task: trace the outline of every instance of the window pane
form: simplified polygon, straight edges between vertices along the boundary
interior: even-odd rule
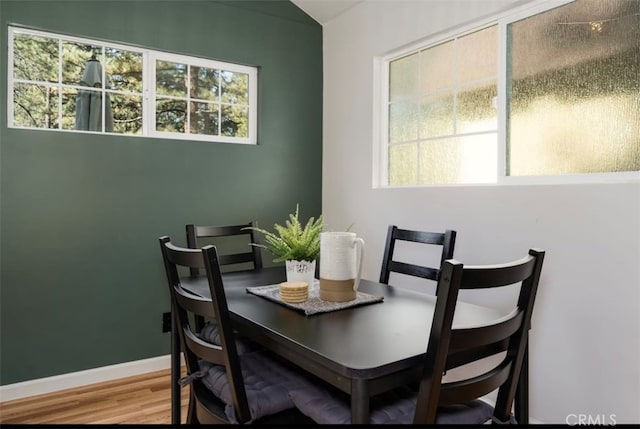
[[[420,162],[418,184],[484,183],[491,183],[496,181],[497,159],[497,139],[494,133],[482,135],[425,141],[420,143],[420,151],[419,156]]]
[[[62,44],[63,55],[62,62],[62,84],[79,85],[102,87],[102,72],[101,68],[93,69],[90,61],[93,55],[95,60],[100,61],[102,58],[102,48],[97,46],[63,41]]]
[[[418,130],[420,109],[418,104],[414,102],[399,102],[389,105],[389,142],[394,143],[415,140],[418,138]]]
[[[74,89],[68,88],[63,88],[62,95],[62,129],[67,130],[76,130],[76,117],[77,99],[77,95],[78,91]]]
[[[192,98],[207,100],[217,101],[219,94],[219,71],[214,69],[195,66],[191,66],[191,85],[190,94]]]
[[[52,128],[58,128],[58,90],[54,87],[39,85],[15,83],[14,88],[14,125],[19,127]]]
[[[222,101],[226,103],[241,104],[248,105],[248,91],[249,77],[247,74],[230,72],[228,71],[224,71],[220,73],[221,79],[221,89]]]
[[[184,133],[185,131],[186,117],[186,101],[181,100],[159,99],[156,102],[156,130],[158,131]]]
[[[156,61],[156,91],[158,95],[167,95],[181,97],[187,97],[187,65],[165,61]]]
[[[110,99],[110,95],[98,89],[84,89],[77,91],[76,104],[75,129],[87,131],[104,131],[111,132],[113,129],[113,113]],[[103,128],[103,118],[104,117],[105,125]],[[105,98],[104,104],[102,99]],[[103,108],[105,112],[103,116]]]
[[[420,90],[422,94],[429,93],[438,90],[451,88],[454,83],[455,62],[454,61],[455,47],[452,41],[422,51],[420,55]]]
[[[59,48],[58,41],[54,39],[24,34],[15,33],[14,36],[14,68],[13,75],[15,79],[22,79],[41,82],[59,82],[58,71]]]
[[[217,135],[219,134],[218,127],[219,129],[219,105],[215,103],[209,103],[191,102],[190,132],[194,134]]]
[[[418,54],[413,54],[397,60],[390,62],[389,67],[389,101],[395,101],[404,98],[414,96],[418,90]]]
[[[393,186],[404,185],[412,185],[417,183],[417,143],[413,143],[409,144],[405,144],[389,146],[389,164],[388,168],[389,172],[389,184]]]
[[[456,124],[458,133],[468,133],[490,131],[497,130],[497,111],[494,105],[494,98],[497,97],[497,86],[495,80],[484,84],[478,84],[461,88],[457,98],[457,120]]]
[[[113,132],[123,134],[141,135],[143,130],[142,113],[142,109],[143,101],[142,96],[115,94],[109,94],[113,112]]]
[[[248,107],[230,106],[222,106],[221,130],[221,134],[225,136],[236,137],[248,137]]]
[[[633,171],[640,171],[640,118],[639,112],[640,74],[640,2],[611,0],[579,0],[575,2],[511,24],[508,32],[511,55],[509,59],[511,65],[508,119],[508,174],[514,176]]]
[[[141,94],[143,90],[142,81],[142,54],[129,51],[110,48],[105,48],[106,66],[106,73],[108,81],[107,88],[122,91]]]
[[[425,138],[452,135],[454,132],[454,119],[453,115],[454,107],[454,97],[452,91],[447,91],[431,96],[423,98],[421,104],[420,131],[420,138]]]
[[[462,37],[457,40],[458,52],[458,65],[457,69],[458,75],[457,79],[459,83],[464,83],[485,80],[489,78],[494,80],[497,75],[498,59],[498,26],[493,26]]]

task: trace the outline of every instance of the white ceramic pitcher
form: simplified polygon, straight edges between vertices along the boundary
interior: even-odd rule
[[[327,301],[343,302],[355,299],[361,276],[364,248],[364,240],[357,237],[355,233],[349,232],[322,232],[320,236],[320,298]]]

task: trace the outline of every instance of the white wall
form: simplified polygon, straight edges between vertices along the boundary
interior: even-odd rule
[[[361,3],[327,24],[324,29],[323,211],[330,228],[342,229],[354,223],[352,230],[362,236],[367,244],[364,277],[378,279],[387,224],[394,223],[402,227],[429,230],[455,229],[458,233],[455,257],[467,263],[494,263],[519,258],[531,247],[544,248],[547,253],[533,320],[530,348],[531,376],[531,417],[544,423],[566,423],[569,414],[587,414],[593,417],[614,414],[617,423],[640,423],[640,252],[640,185],[636,183],[577,185],[439,187],[404,189],[371,189],[372,167],[373,58],[441,31],[516,4],[512,1],[401,1],[374,0]]]

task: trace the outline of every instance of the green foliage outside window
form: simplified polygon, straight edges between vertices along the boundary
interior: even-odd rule
[[[225,64],[212,61],[186,57],[184,62],[161,59],[164,54],[156,52],[157,61],[147,66],[144,52],[100,44],[84,43],[51,34],[21,29],[13,29],[13,35],[13,95],[12,99],[13,117],[11,125],[17,127],[73,130],[77,129],[135,135],[143,135],[145,118],[155,110],[155,118],[147,128],[152,132],[209,136],[249,139],[250,100],[250,75],[241,71],[214,67],[207,67],[197,63]],[[80,98],[83,93],[106,112],[99,112],[100,123],[92,128],[81,127],[76,118],[77,111],[83,107]],[[153,67],[155,71],[155,103],[146,105],[143,82],[146,67]],[[81,81],[92,58],[100,65],[99,80],[91,84]],[[105,126],[100,125],[104,114],[110,115]],[[166,58],[181,57],[173,54],[165,54]]]

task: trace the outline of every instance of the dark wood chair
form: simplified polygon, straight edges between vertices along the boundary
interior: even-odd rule
[[[164,236],[159,238],[172,304],[172,309],[178,328],[182,353],[186,364],[187,376],[181,379],[181,385],[191,384],[187,424],[223,424],[240,423],[269,424],[307,424],[313,422],[295,408],[288,394],[288,390],[296,386],[296,375],[262,349],[239,354],[234,331],[232,327],[216,247],[211,245],[198,249],[181,248],[172,244],[169,237]],[[203,269],[206,273],[212,299],[210,300],[191,294],[180,286],[179,267]],[[204,335],[193,321],[198,317],[215,320],[216,334]]]
[[[524,258],[499,265],[467,266],[456,260],[447,260],[443,264],[436,301],[422,373],[417,392],[404,387],[373,397],[370,406],[372,423],[423,424],[483,424],[491,420],[495,423],[516,423],[511,412],[517,385],[527,348],[528,333],[545,252],[532,248]],[[503,287],[514,284],[520,289],[517,303],[512,311],[493,324],[485,326],[454,326],[453,322],[459,289],[483,290]],[[342,393],[328,388],[316,388],[312,393],[305,391],[293,392],[292,397],[297,407],[319,423],[348,423],[350,419],[349,404]],[[490,364],[490,369],[482,369],[480,373],[468,371],[454,381],[443,382],[443,372],[479,361],[488,357],[492,359],[483,363]],[[479,398],[497,390],[497,399],[494,407]]]
[[[257,222],[254,221],[244,224],[217,226],[210,226],[187,224],[186,227],[187,247],[194,249],[200,248],[207,244],[211,244],[215,245],[219,251],[219,264],[225,268],[235,269],[236,266],[242,269],[261,269],[263,265],[260,248],[250,243],[257,243],[256,236],[253,229],[246,229],[252,227],[257,227]],[[221,241],[227,236],[227,246],[224,246],[224,253]],[[198,275],[199,271],[196,269],[191,269],[191,275]],[[246,244],[249,248],[244,247]]]
[[[443,233],[401,229],[394,225],[390,225],[388,229],[381,271],[380,278],[380,283],[388,284],[392,272],[426,279],[437,282],[439,279],[441,267],[444,261],[453,258],[456,236],[456,231],[451,230],[447,230]],[[442,247],[439,260],[437,264],[425,265],[420,265],[398,261],[394,259],[397,241],[401,241],[412,242]]]

